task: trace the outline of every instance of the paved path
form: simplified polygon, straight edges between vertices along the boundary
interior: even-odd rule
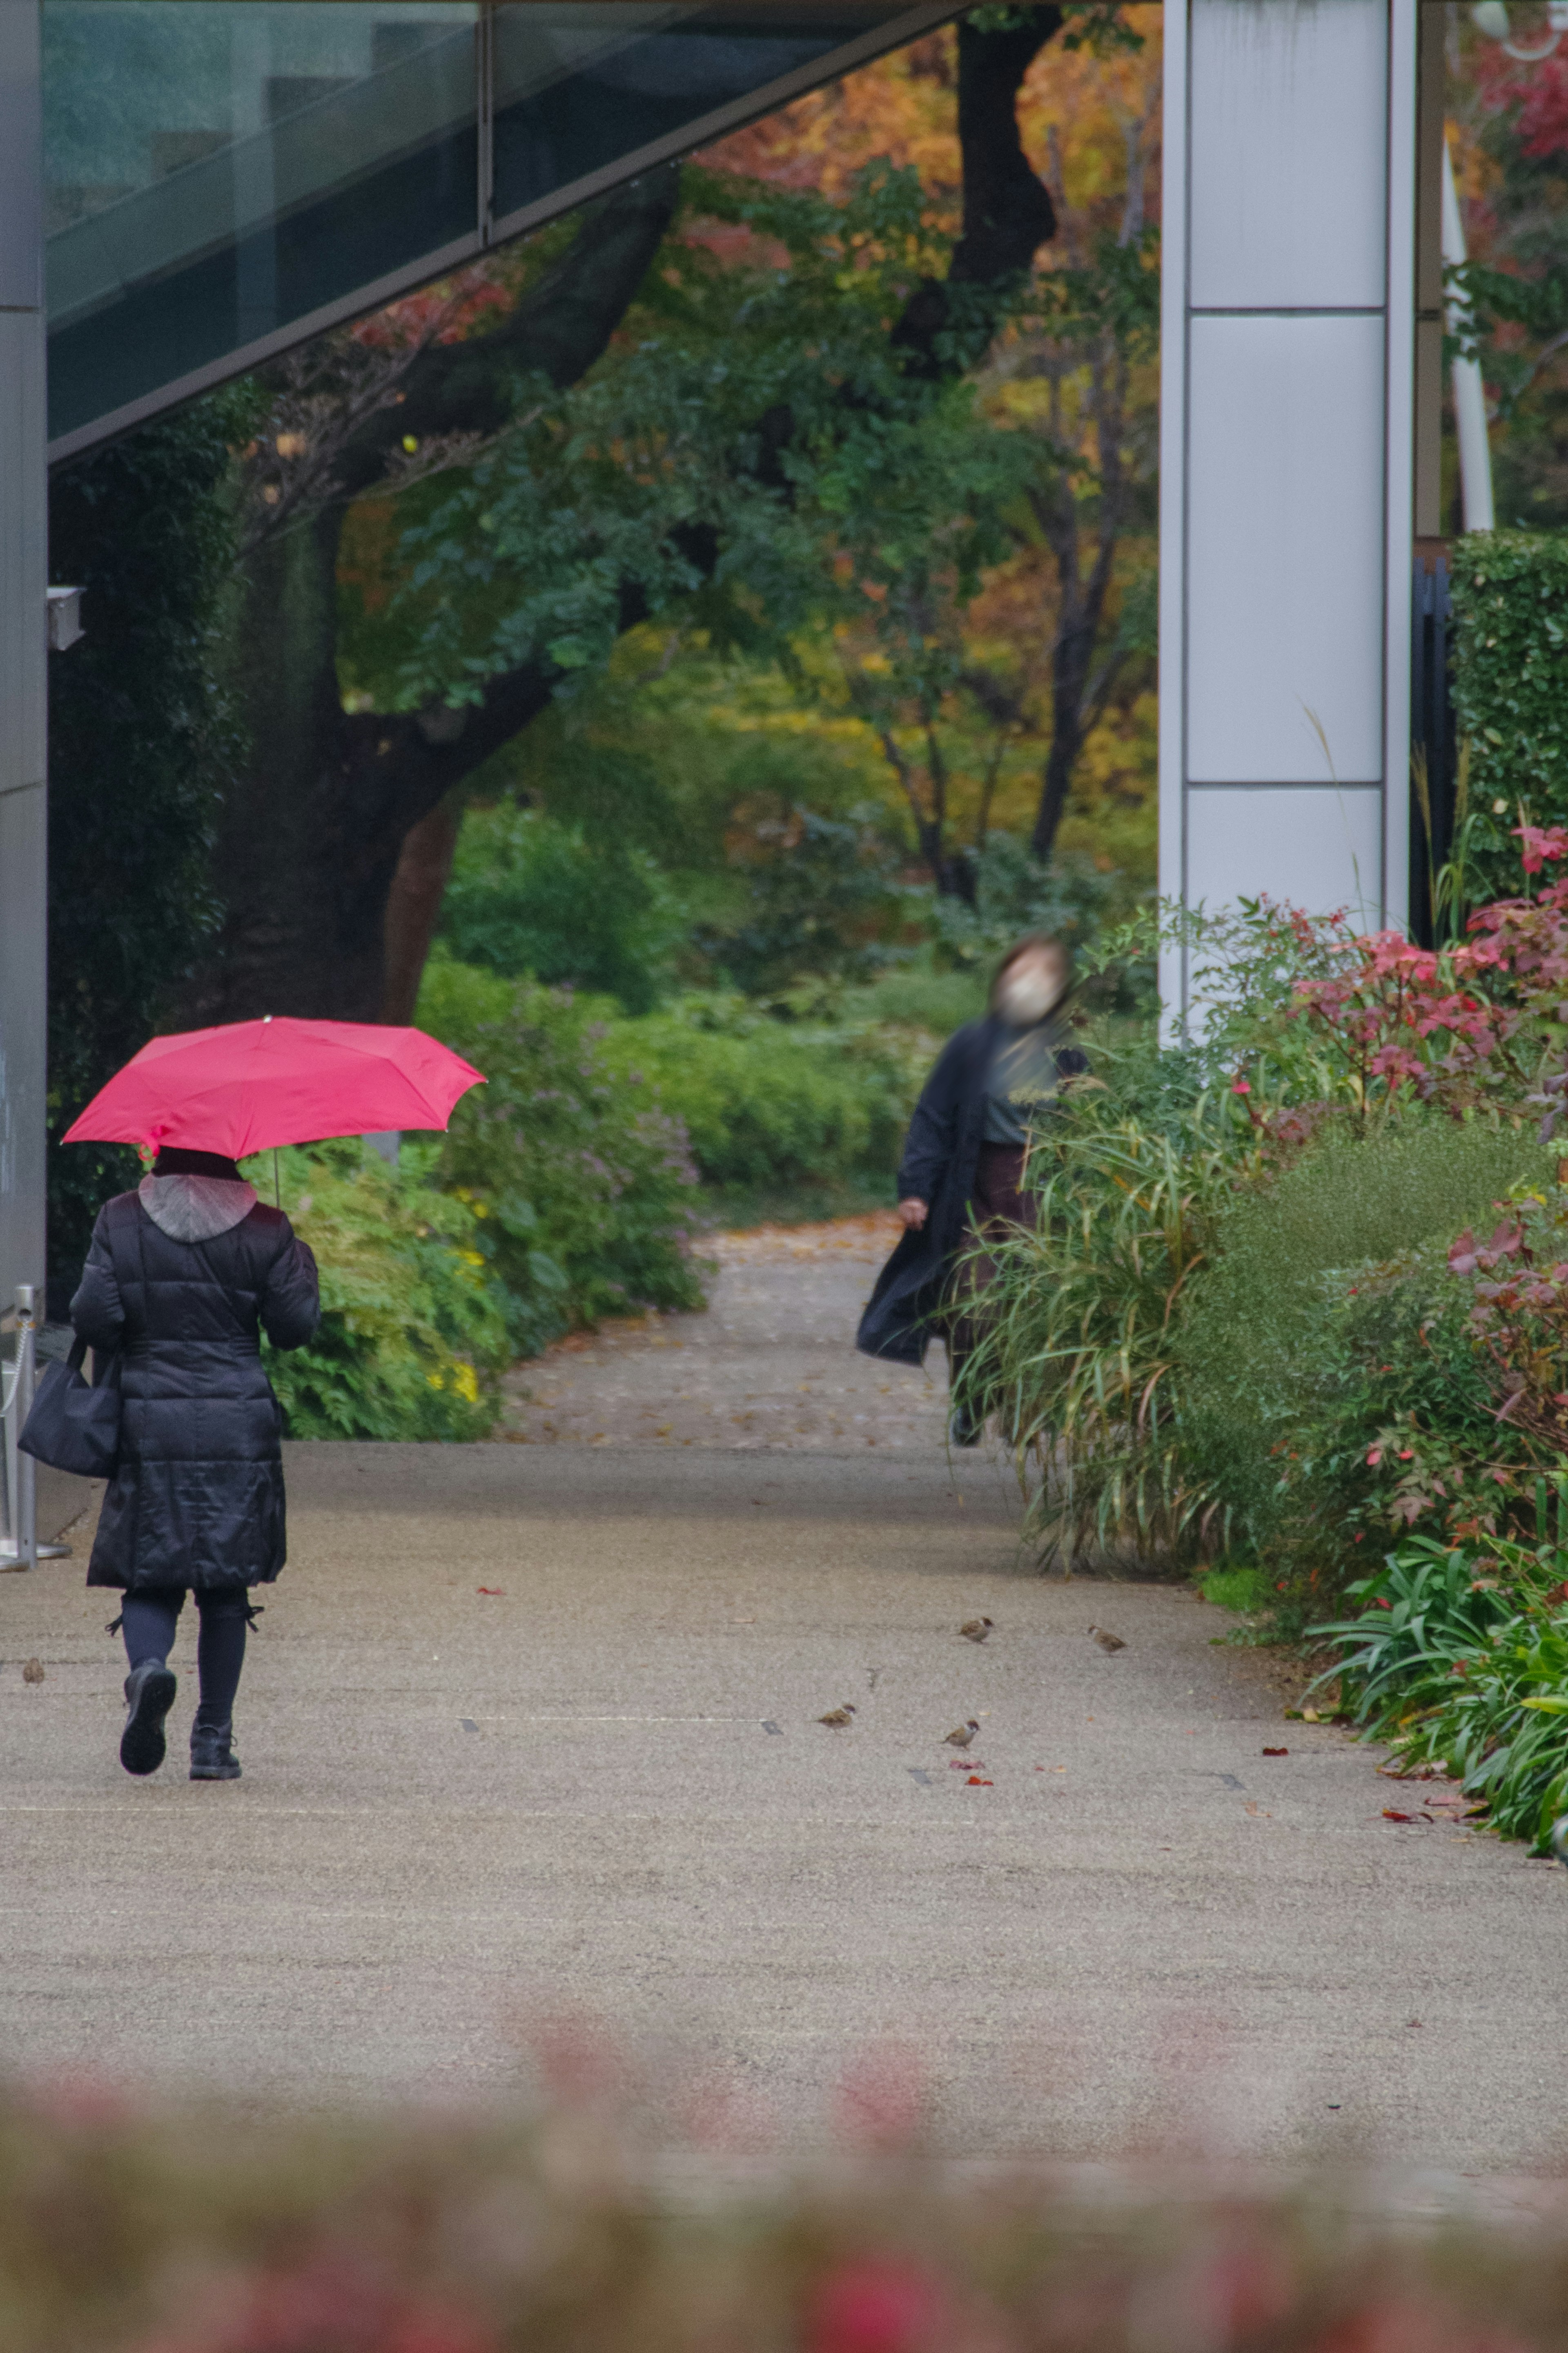
[[[901,1229],[890,1212],[815,1226],[719,1235],[703,1246],[718,1269],[706,1314],[665,1315],[606,1326],[596,1335],[575,1335],[514,1376],[506,1434],[521,1442],[805,1449],[912,1448],[926,1455],[942,1445],[946,1413],[945,1362],[940,1345],[931,1349],[929,1372],[875,1363],[847,1346],[862,1300]]]
[[[1282,1723],[1266,1657],[1214,1644],[1219,1614],[1170,1588],[1037,1578],[1019,1552],[1006,1479],[972,1456],[950,1477],[936,1397],[835,1354],[877,1255],[871,1244],[798,1258],[730,1250],[713,1324],[628,1336],[535,1367],[520,1417],[578,1415],[604,1444],[291,1448],[292,1559],[256,1638],[241,1704],[242,1783],[129,1782],[114,1764],[121,1667],[79,1560],[0,1582],[0,2066],[81,2068],[331,2097],[390,2093],[491,2094],[514,2084],[543,2021],[595,2021],[636,2060],[659,2117],[725,2146],[811,2137],[846,2074],[921,2085],[939,2147],[1099,2156],[1194,2123],[1260,2157],[1371,2149],[1448,2169],[1513,2173],[1548,2163],[1562,2138],[1568,1875],[1457,1826],[1397,1829],[1373,1756],[1327,1727]],[[625,1440],[655,1377],[668,1395],[667,1440]],[[983,1735],[959,1770],[941,1736],[972,1712]],[[824,1419],[792,1431],[800,1366]],[[705,1408],[721,1442],[667,1443]],[[192,1637],[181,1633],[179,1731],[188,1725]],[[997,1621],[984,1650],[955,1634],[974,1611]],[[1091,1617],[1128,1640],[1111,1658],[1086,1637]],[[842,1735],[813,1719],[847,1699],[858,1715]]]

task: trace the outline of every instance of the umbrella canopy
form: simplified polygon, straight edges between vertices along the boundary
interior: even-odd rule
[[[260,1150],[349,1134],[403,1129],[445,1129],[456,1102],[484,1076],[444,1045],[416,1029],[270,1017],[153,1039],[103,1087],[62,1139],[199,1149],[239,1159]]]

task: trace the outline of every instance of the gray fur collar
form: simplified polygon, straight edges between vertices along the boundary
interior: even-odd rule
[[[247,1182],[195,1175],[144,1176],[138,1187],[139,1198],[149,1218],[170,1238],[184,1244],[210,1241],[241,1222],[257,1204],[257,1192]]]

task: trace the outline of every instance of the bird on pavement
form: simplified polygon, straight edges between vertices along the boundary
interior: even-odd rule
[[[834,1729],[847,1728],[851,1725],[857,1711],[852,1704],[845,1703],[840,1706],[827,1712],[816,1720],[823,1725]]]
[[[28,1659],[23,1668],[23,1681],[30,1684],[40,1684],[45,1679],[45,1670],[41,1661],[35,1656]]]
[[[961,1750],[968,1748],[979,1728],[978,1719],[968,1719],[966,1723],[944,1736],[944,1745],[950,1745]]]
[[[1097,1625],[1091,1624],[1088,1630],[1102,1650],[1109,1654],[1119,1651],[1127,1646],[1123,1639]]]
[[[980,1617],[964,1622],[959,1629],[960,1635],[976,1644],[984,1643],[993,1628],[993,1621],[987,1617]]]

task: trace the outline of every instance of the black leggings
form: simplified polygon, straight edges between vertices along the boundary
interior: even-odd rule
[[[244,1659],[251,1604],[246,1592],[197,1592],[195,1596],[200,1620],[197,1656],[200,1698],[195,1723],[203,1729],[220,1729],[230,1722]],[[128,1662],[132,1669],[149,1659],[166,1660],[174,1644],[177,1622],[186,1597],[182,1588],[146,1588],[125,1597],[121,1625]]]

